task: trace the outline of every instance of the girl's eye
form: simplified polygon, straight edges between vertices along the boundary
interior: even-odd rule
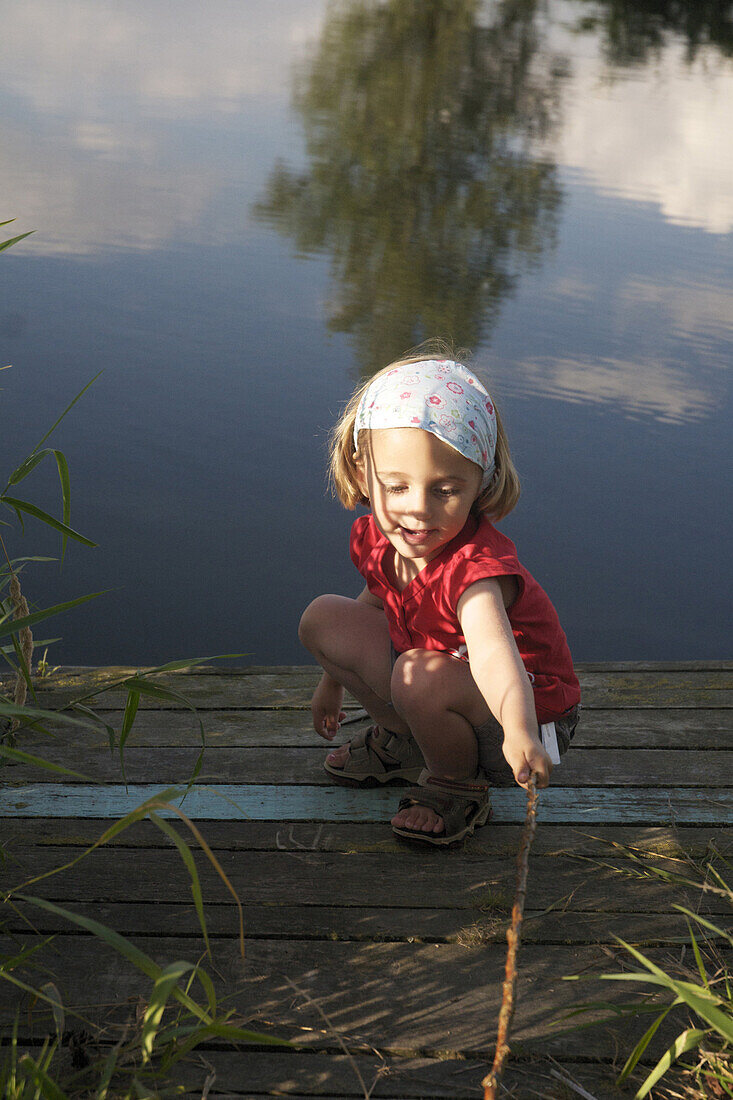
[[[437,489],[438,495],[442,497],[450,497],[457,494],[458,490],[452,487],[445,487]]]
[[[405,486],[401,485],[397,485],[391,486],[386,486],[386,491],[391,494],[392,493],[398,493],[404,491]]]

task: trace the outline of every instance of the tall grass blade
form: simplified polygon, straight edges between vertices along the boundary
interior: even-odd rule
[[[41,708],[17,705],[6,701],[0,696],[0,715],[30,719],[24,725],[35,729],[41,720],[48,720],[68,725],[73,725],[93,729],[99,729],[99,723],[81,718],[76,718],[61,712],[51,711]]]
[[[653,1087],[668,1070],[675,1061],[685,1053],[696,1048],[707,1032],[696,1029],[689,1029],[679,1035],[645,1080],[635,1095],[634,1100],[643,1100]]]
[[[130,688],[128,693],[119,740],[120,763],[124,782],[127,784],[124,762],[124,748],[128,737],[134,723],[138,708],[140,699],[140,692]]]
[[[93,919],[56,905],[48,900],[23,894],[15,895],[21,900],[62,917],[92,933],[120,953],[149,978],[154,979],[160,975],[160,967],[146,954],[118,933]]]
[[[105,720],[93,710],[80,704],[74,704],[68,708],[87,716],[93,720],[91,724],[96,728],[104,730],[107,734],[110,751],[114,752],[116,745],[116,732],[113,726]]]
[[[43,648],[46,648],[53,644],[57,643],[62,639],[59,637],[40,640],[33,640],[33,651]],[[0,646],[0,652],[4,655],[8,655],[16,650],[17,643],[6,646]],[[4,615],[0,621],[5,621],[7,617]]]
[[[156,1035],[167,1003],[184,974],[195,971],[196,967],[184,961],[177,961],[166,966],[154,983],[153,989],[144,1015],[141,1042],[143,1062],[149,1062],[152,1055]]]
[[[182,794],[181,788],[172,787],[149,799],[110,826],[94,843],[66,863],[58,866],[31,878],[9,892],[8,897],[28,887],[71,868],[96,849],[108,842],[133,824],[147,816],[150,807],[155,808],[160,805],[169,806],[167,801],[159,802],[158,799],[168,799]]]
[[[175,845],[189,873],[190,879],[190,886],[207,953],[211,955],[199,876],[191,850],[175,829],[166,821],[150,810],[149,815],[151,820]]]
[[[117,1064],[117,1059],[119,1054],[120,1044],[117,1044],[110,1052],[105,1061],[100,1080],[95,1095],[94,1100],[107,1100],[109,1087],[113,1074]]]
[[[45,983],[40,987],[41,991],[45,993],[51,1002],[54,1020],[59,1040],[62,1038],[65,1028],[65,1015],[63,1006],[59,992],[55,984],[49,981]]]
[[[38,1087],[39,1091],[36,1095],[41,1097],[45,1100],[69,1100],[68,1095],[51,1079],[43,1068],[35,1062],[29,1054],[24,1054],[20,1061],[20,1067],[23,1073],[33,1081]]]
[[[644,981],[664,985],[678,996],[702,1019],[712,1027],[728,1042],[733,1043],[733,1016],[728,1012],[719,1010],[728,1007],[725,1001],[711,990],[688,982],[676,980],[664,972],[635,948],[619,939],[618,942],[649,970],[649,975],[644,976]]]
[[[90,932],[116,951],[151,980],[156,981],[162,973],[161,967],[148,955],[114,930],[93,919],[64,908],[44,899],[21,894],[16,894],[19,899],[62,917]],[[177,987],[173,991],[175,997],[189,1012],[204,1023],[211,1023],[208,1013],[189,996]]]
[[[240,900],[233,886],[210,847],[192,820],[177,806],[167,803],[164,807],[169,809],[185,822],[204,851],[207,857],[233,898],[237,907],[239,922],[239,938],[240,954],[243,959],[245,954],[244,939],[243,912]]]
[[[34,448],[32,454],[42,447],[45,442],[50,436],[58,425],[86,392],[102,374],[104,370],[100,370],[83,388],[74,398]]]
[[[704,986],[709,989],[709,982],[697,940],[690,921],[687,917],[687,922],[690,939],[692,943],[695,960]]]
[[[63,534],[87,546],[94,548],[98,545],[63,522],[58,520],[48,513],[27,501],[12,497],[3,494],[0,498],[1,502],[13,508],[17,512],[23,512],[36,518]]]
[[[215,1022],[209,1025],[200,1026],[190,1033],[188,1038],[176,1046],[175,1051],[166,1059],[166,1064],[169,1068],[185,1057],[200,1044],[214,1038],[226,1040],[232,1043],[254,1043],[292,1047],[292,1043],[283,1039],[250,1031],[225,1022]]]
[[[661,1012],[644,1034],[634,1048],[617,1079],[617,1085],[626,1080],[637,1064],[661,1024],[672,1009],[673,1005],[669,1005]]]
[[[14,245],[34,233],[34,230],[27,232],[6,240],[0,243],[0,252]],[[1,224],[9,224],[8,222],[0,223]]]
[[[43,758],[0,744],[0,758],[5,758],[20,763],[28,764],[59,774],[71,776],[92,783],[91,778],[61,765],[55,764]]]
[[[156,684],[151,684],[144,676],[130,677],[126,682],[128,691],[135,690],[141,694],[146,695],[161,701],[171,701],[180,703],[188,709],[194,716],[198,724],[203,749],[206,744],[206,738],[204,726],[196,708],[183,694],[173,689]],[[194,780],[200,771],[202,763],[202,753],[200,753],[195,765],[193,773],[188,783],[186,794],[190,789]]]
[[[104,590],[85,595],[22,617],[11,621],[10,626],[6,623],[0,625],[0,638],[7,637],[25,627],[70,609],[99,596],[106,594],[112,590]]]
[[[174,671],[178,671],[188,668],[192,666],[210,661],[219,660],[236,659],[247,656],[247,653],[239,652],[241,653],[235,653],[206,656],[175,660],[159,666],[146,670],[147,675],[163,672]]]
[[[0,978],[7,981],[18,988],[29,994],[36,1000],[42,1001],[50,1006],[53,1012],[53,1000],[40,990],[35,988],[13,974],[0,968]],[[91,1022],[77,1012],[71,1009],[66,1009],[66,1015],[72,1016],[87,1025]]]

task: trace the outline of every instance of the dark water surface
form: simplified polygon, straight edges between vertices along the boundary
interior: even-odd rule
[[[4,218],[36,234],[0,257],[0,329],[2,401],[2,480],[81,387],[102,367],[104,373],[55,434],[72,467],[72,525],[100,544],[93,550],[70,544],[65,565],[34,565],[23,582],[38,607],[104,588],[113,592],[45,627],[52,663],[152,663],[180,656],[246,651],[251,663],[300,662],[296,628],[301,608],[320,591],[358,592],[359,581],[347,554],[351,518],[324,491],[324,437],[355,382],[429,335],[441,335],[471,349],[503,411],[524,489],[519,507],[503,524],[526,563],[554,598],[577,660],[713,658],[729,654],[731,231],[733,227],[733,14],[728,3],[472,0],[291,0],[144,4],[129,0],[13,0],[4,7],[0,75]],[[12,554],[58,553],[58,543],[31,520],[24,536],[2,528]],[[20,485],[38,505],[61,510],[51,466]]]

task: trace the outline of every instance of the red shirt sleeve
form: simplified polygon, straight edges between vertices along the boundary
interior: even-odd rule
[[[369,516],[361,516],[355,520],[352,525],[350,537],[350,554],[353,562],[357,569],[362,575],[366,577],[365,564],[371,549],[371,540],[369,536]]]
[[[472,584],[484,579],[511,575],[516,577],[519,584],[519,595],[523,589],[523,571],[516,557],[506,545],[497,546],[495,551],[488,548],[478,548],[468,543],[450,562],[443,576],[444,591],[448,605],[454,614],[461,596]]]

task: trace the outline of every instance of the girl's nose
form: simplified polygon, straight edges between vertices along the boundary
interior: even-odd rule
[[[407,503],[407,512],[411,515],[417,518],[427,517],[430,513],[430,500],[428,492],[415,487],[410,493]]]

